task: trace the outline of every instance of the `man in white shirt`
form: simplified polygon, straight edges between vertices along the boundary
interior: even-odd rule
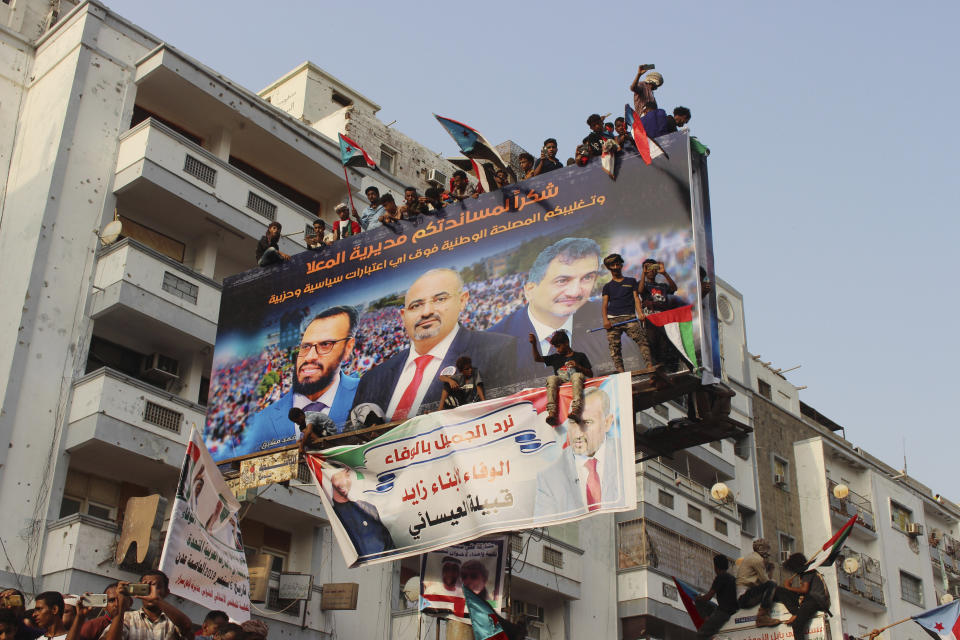
[[[449,375],[455,371],[454,364],[460,356],[469,354],[476,368],[485,372],[485,387],[487,391],[504,386],[516,379],[516,340],[509,336],[488,332],[476,332],[459,326],[459,317],[466,305],[469,296],[458,273],[452,269],[438,268],[423,273],[407,290],[401,315],[406,332],[410,340],[410,347],[377,365],[364,374],[359,384],[353,405],[371,402],[384,410],[384,417],[389,422],[401,421],[418,414],[421,406],[439,401],[443,387],[440,375]]]
[[[585,392],[582,417],[579,421],[567,420],[567,446],[557,461],[538,475],[534,512],[535,521],[546,521],[594,511],[603,507],[615,506],[624,497],[619,435],[611,431],[615,418],[611,411],[609,395],[600,387],[592,387]]]
[[[68,631],[63,622],[63,615],[65,608],[65,602],[63,597],[59,592],[49,591],[38,594],[35,598],[35,605],[32,616],[36,626],[44,631],[44,637],[54,640],[65,640]]]

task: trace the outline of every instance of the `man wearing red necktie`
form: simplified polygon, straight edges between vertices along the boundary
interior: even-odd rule
[[[616,505],[623,497],[622,465],[618,434],[612,428],[614,419],[608,394],[600,387],[592,387],[585,392],[582,416],[578,421],[570,420],[566,422],[567,430],[566,445],[559,459],[538,476],[534,513],[535,521],[574,515]]]

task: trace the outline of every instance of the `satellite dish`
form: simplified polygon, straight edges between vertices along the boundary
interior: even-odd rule
[[[711,487],[710,492],[712,498],[720,502],[726,502],[730,496],[730,489],[724,482],[718,482]]]
[[[403,588],[403,595],[410,603],[415,602],[419,599],[420,593],[420,576],[412,576],[405,584]]]
[[[858,559],[852,556],[846,558],[843,562],[843,569],[845,573],[850,574],[855,574],[858,570],[860,565]]]
[[[846,498],[849,494],[849,487],[844,484],[837,484],[833,489],[833,493],[834,497],[841,500]]]
[[[954,600],[954,596],[950,593],[946,593],[941,596],[940,601],[941,604],[944,605],[948,604]]]
[[[101,242],[105,245],[109,245],[116,241],[122,231],[122,223],[117,219],[115,219],[105,225],[100,236]]]

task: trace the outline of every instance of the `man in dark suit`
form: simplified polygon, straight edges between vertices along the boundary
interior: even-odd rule
[[[591,512],[600,508],[618,506],[624,497],[623,477],[619,434],[609,432],[616,417],[611,413],[609,395],[600,387],[591,387],[584,395],[584,406],[581,420],[567,420],[567,444],[559,459],[538,475],[534,511],[535,523]]]
[[[411,346],[369,370],[360,381],[354,404],[373,403],[381,408],[387,421],[400,421],[417,415],[422,404],[439,401],[443,386],[440,375],[450,375],[455,372],[454,364],[461,355],[469,355],[475,368],[482,372],[486,391],[517,381],[516,369],[516,338],[491,332],[475,332],[459,326],[459,316],[469,297],[457,272],[451,269],[439,268],[424,273],[408,288],[401,315]]]
[[[517,360],[520,366],[519,380],[532,380],[545,378],[553,373],[550,368],[529,358],[529,349],[526,345],[528,334],[533,333],[537,336],[539,352],[544,356],[554,352],[548,339],[559,329],[564,329],[569,337],[572,349],[584,353],[592,364],[598,376],[614,370],[605,331],[587,332],[590,328],[602,327],[603,320],[600,303],[589,300],[600,272],[601,247],[593,240],[588,238],[565,238],[546,248],[538,256],[529,270],[523,293],[528,304],[512,313],[489,330],[517,337]],[[627,358],[640,356],[635,344],[629,343],[623,347]]]
[[[304,331],[296,358],[292,390],[253,416],[244,430],[241,443],[227,457],[239,456],[296,442],[298,438],[297,427],[287,416],[294,406],[306,412],[326,413],[334,423],[338,431],[342,431],[347,420],[359,382],[358,378],[344,374],[340,368],[342,363],[349,358],[355,343],[354,333],[358,316],[356,309],[344,305],[325,309],[310,322]]]

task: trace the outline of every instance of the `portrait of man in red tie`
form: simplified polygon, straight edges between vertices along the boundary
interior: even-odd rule
[[[438,376],[453,374],[455,360],[464,355],[470,356],[475,367],[484,372],[486,388],[493,389],[508,384],[516,374],[516,340],[511,336],[496,333],[473,331],[460,326],[459,318],[469,299],[469,295],[458,272],[447,268],[437,268],[426,272],[411,284],[404,297],[404,306],[401,311],[402,322],[410,343],[408,347],[369,370],[361,378],[353,404],[374,403],[383,410],[387,422],[401,421],[418,415],[421,406],[439,401],[444,386]]]
[[[624,497],[619,433],[614,427],[615,419],[608,394],[601,387],[591,387],[585,391],[583,414],[579,421],[566,420],[566,445],[558,460],[538,475],[534,512],[534,520],[577,515],[617,505]]]

